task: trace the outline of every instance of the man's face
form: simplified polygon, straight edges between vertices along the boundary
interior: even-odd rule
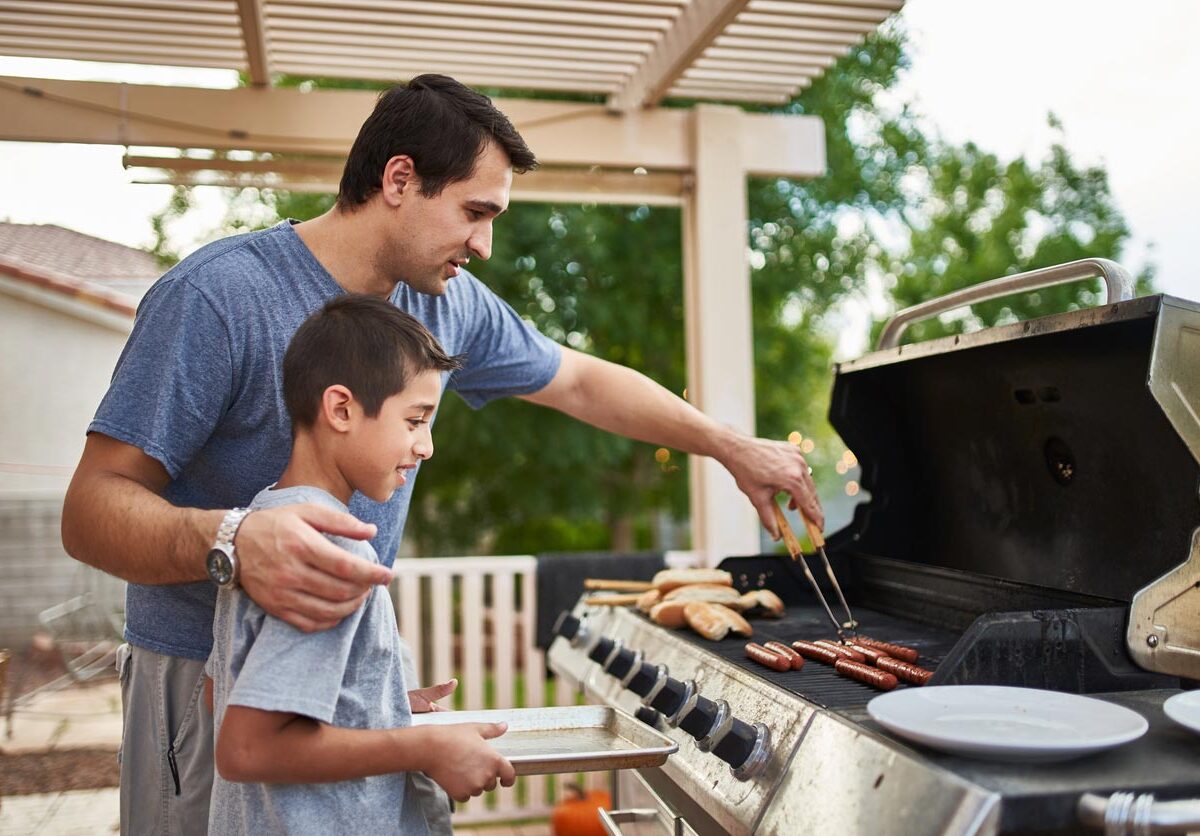
[[[394,235],[387,253],[381,254],[389,262],[391,275],[419,292],[431,295],[443,295],[448,283],[471,258],[488,259],[492,252],[492,221],[508,208],[513,171],[506,155],[495,143],[489,141],[477,160],[474,172],[468,179],[448,184],[438,196],[426,197],[419,193],[419,181],[407,188],[393,218]]]

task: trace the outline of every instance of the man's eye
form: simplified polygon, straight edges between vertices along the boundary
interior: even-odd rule
[[[471,220],[476,221],[480,220],[484,217],[484,213],[481,211],[470,209],[468,209],[468,214]]]

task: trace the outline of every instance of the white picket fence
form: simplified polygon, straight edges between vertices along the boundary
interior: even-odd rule
[[[548,696],[544,654],[536,645],[536,559],[530,556],[397,559],[396,605],[400,631],[411,647],[422,686],[458,677],[462,710],[495,709],[577,704],[577,692],[561,680],[553,682]],[[502,788],[456,808],[454,822],[459,824],[545,817],[568,783],[580,783],[586,788],[609,788],[609,773],[588,773],[584,775],[523,776],[514,788]]]

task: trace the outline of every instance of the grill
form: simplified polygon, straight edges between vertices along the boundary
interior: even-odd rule
[[[865,706],[878,692],[811,661],[799,672],[776,673],[744,659],[744,638],[710,643],[687,631],[666,631],[637,612],[580,606],[561,619],[549,663],[593,700],[616,706],[669,733],[681,746],[663,767],[618,775],[617,811],[605,819],[611,833],[784,834],[817,833],[1072,833],[1107,827],[1109,833],[1200,831],[1200,782],[1200,738],[1165,718],[1161,705],[1200,677],[1200,305],[1162,296],[1146,297],[910,346],[891,345],[906,322],[963,304],[961,295],[901,314],[884,332],[884,347],[836,370],[830,419],[861,462],[864,494],[851,524],[828,539],[829,556],[865,634],[914,647],[935,674],[930,685],[985,684],[1036,687],[1095,696],[1137,710],[1151,723],[1145,737],[1112,751],[1050,766],[989,762],[935,752],[897,740],[871,721]],[[770,588],[785,601],[784,618],[754,621],[755,641],[832,638],[832,628],[797,565],[783,556],[729,557],[721,563],[741,589]],[[1113,300],[1128,296],[1128,279],[1116,264],[1092,260],[1001,280],[969,291],[978,298],[1102,274]]]

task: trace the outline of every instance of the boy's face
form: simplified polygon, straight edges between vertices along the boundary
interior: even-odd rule
[[[468,179],[448,184],[438,196],[424,197],[412,183],[406,189],[391,221],[392,234],[387,253],[381,254],[390,264],[390,273],[396,279],[427,295],[440,295],[445,292],[447,284],[471,258],[486,260],[492,255],[492,221],[508,207],[513,174],[510,162],[502,149],[493,142],[488,142],[476,162],[475,170]]]
[[[441,377],[437,371],[429,370],[416,375],[404,390],[388,398],[375,418],[370,418],[357,411],[347,444],[344,448],[346,454],[339,463],[349,484],[372,500],[384,502],[400,487],[404,485],[419,461],[430,458],[433,453],[430,424],[441,394]]]

